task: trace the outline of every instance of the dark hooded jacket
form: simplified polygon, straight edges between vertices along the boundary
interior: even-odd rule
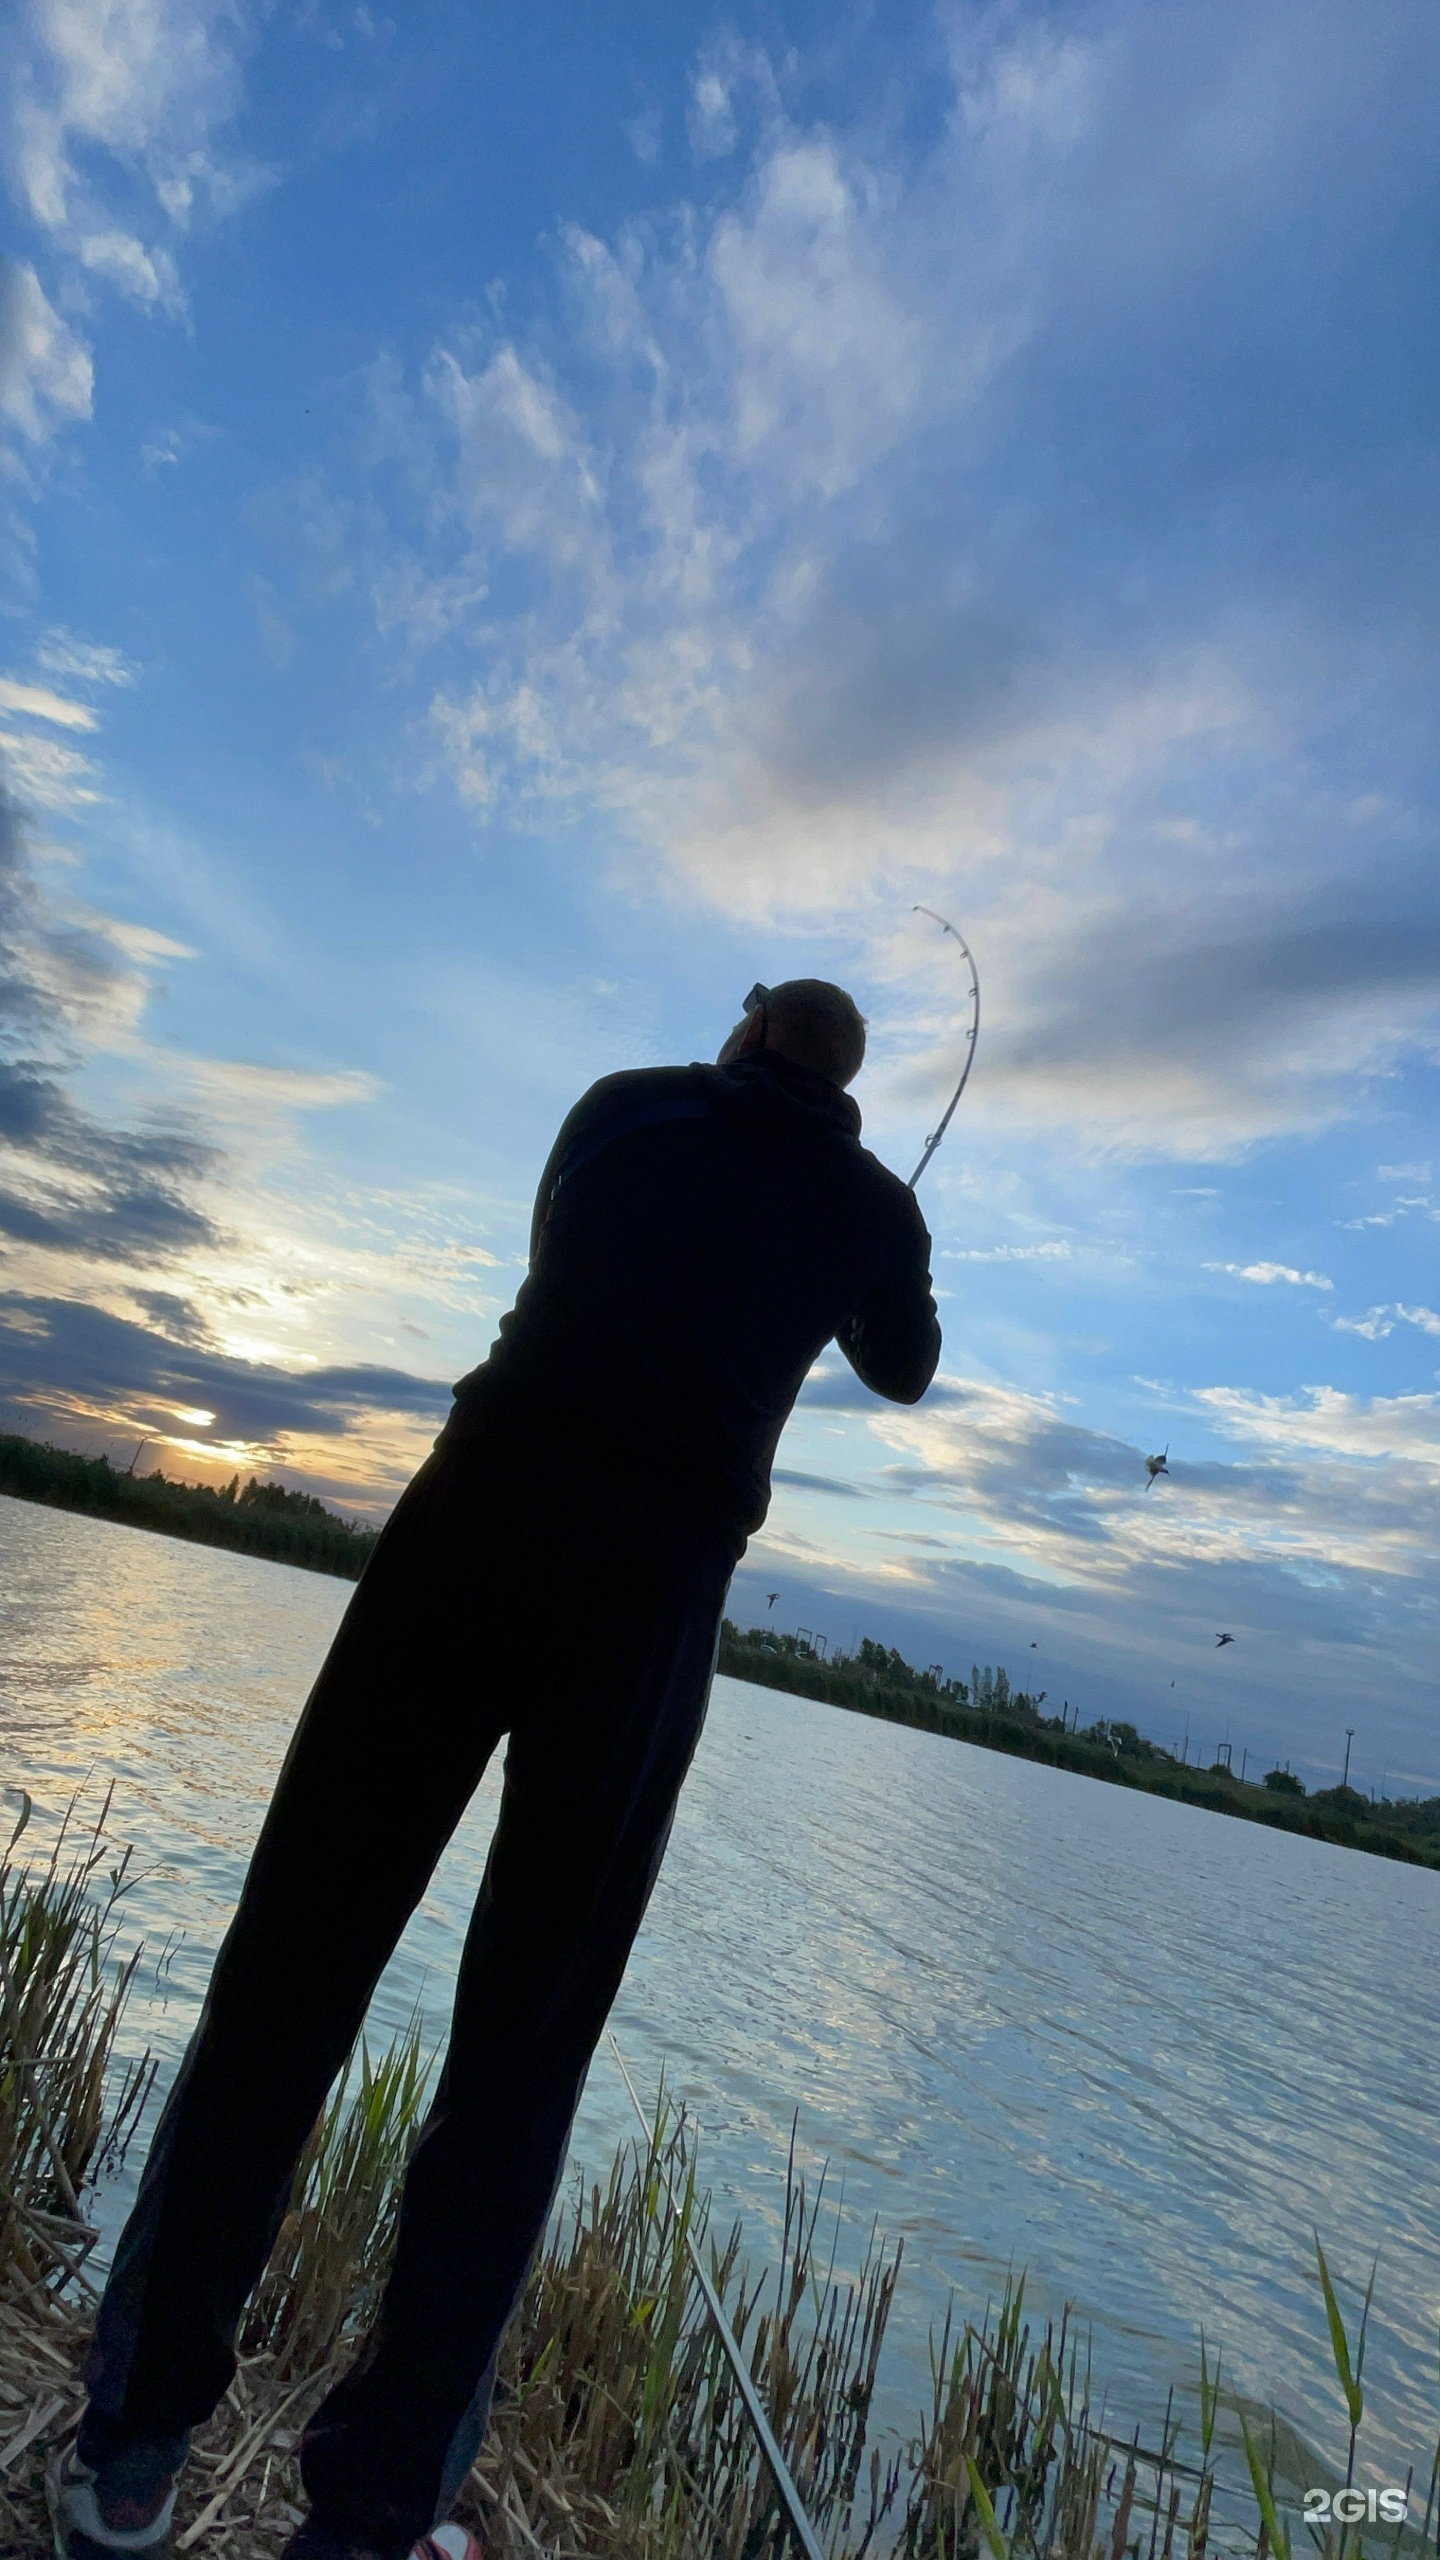
[[[774,1448],[811,1365],[833,1337],[865,1385],[894,1402],[916,1403],[934,1375],[941,1341],[928,1271],[929,1238],[912,1193],[859,1143],[859,1108],[834,1082],[764,1050],[730,1064],[616,1073],[593,1086],[566,1118],[540,1182],[532,1230],[530,1272],[485,1364],[458,1384],[454,1434],[507,1418],[624,1493],[627,1483],[705,1516],[741,1541],[765,1518]]]

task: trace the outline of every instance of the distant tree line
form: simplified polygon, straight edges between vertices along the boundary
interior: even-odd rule
[[[1190,1768],[1127,1721],[1102,1718],[1083,1728],[1045,1710],[1046,1693],[1012,1689],[1004,1667],[972,1666],[970,1681],[945,1676],[940,1665],[918,1670],[893,1649],[864,1638],[853,1655],[826,1658],[808,1638],[758,1626],[742,1633],[728,1618],[723,1624],[718,1667],[722,1673],[1131,1788],[1410,1863],[1440,1868],[1440,1797],[1373,1804],[1357,1790],[1344,1785],[1310,1794],[1288,1769],[1273,1769],[1257,1781],[1242,1781],[1221,1761],[1207,1769]]]
[[[1045,1711],[1046,1693],[1012,1688],[1005,1667],[972,1665],[970,1681],[946,1676],[939,1665],[916,1669],[896,1650],[864,1638],[853,1656],[824,1658],[823,1647],[805,1636],[758,1626],[743,1633],[727,1618],[722,1629],[718,1668],[735,1677],[1260,1823],[1432,1867],[1440,1865],[1440,1797],[1373,1804],[1356,1789],[1343,1785],[1309,1794],[1298,1777],[1280,1767],[1247,1784],[1220,1762],[1206,1770],[1189,1768],[1124,1720],[1100,1719],[1083,1729]],[[17,1435],[0,1435],[0,1493],[357,1580],[379,1533],[339,1516],[314,1496],[238,1474],[220,1489],[114,1467],[107,1457],[86,1457]]]
[[[341,1518],[315,1497],[251,1477],[243,1486],[238,1474],[221,1490],[171,1479],[157,1470],[141,1475],[115,1468],[107,1457],[86,1457],[15,1435],[0,1435],[0,1493],[336,1575],[356,1580],[376,1542],[377,1532]]]

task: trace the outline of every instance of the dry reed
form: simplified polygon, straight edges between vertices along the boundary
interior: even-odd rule
[[[155,2068],[148,2054],[122,2071],[118,2085],[106,2090],[115,2035],[140,1951],[119,1964],[116,1953],[131,1853],[107,1869],[109,1793],[87,1840],[75,1839],[73,1803],[39,1874],[14,1865],[14,1852],[31,1819],[32,1803],[27,1794],[0,1867],[0,2287],[42,2291],[79,2276],[94,2238],[78,2203],[86,2178],[118,2163],[150,2089]]]

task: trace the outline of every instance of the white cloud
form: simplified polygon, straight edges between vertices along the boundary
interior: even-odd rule
[[[30,0],[22,23],[25,54],[13,94],[9,142],[16,182],[33,221],[50,234],[100,247],[100,260],[121,260],[125,290],[135,290],[150,252],[108,224],[89,222],[96,152],[143,171],[160,206],[172,222],[183,226],[201,193],[225,211],[254,181],[254,173],[214,156],[212,130],[232,116],[239,101],[240,79],[235,40],[240,20],[231,0]]]
[[[652,103],[623,123],[624,134],[638,161],[645,167],[652,167],[659,159],[663,135],[663,117],[659,105]]]
[[[1371,1341],[1387,1338],[1394,1331],[1396,1324],[1408,1324],[1430,1335],[1440,1336],[1440,1314],[1425,1306],[1410,1306],[1397,1302],[1372,1308],[1364,1319],[1333,1318],[1335,1329],[1355,1334]]]
[[[1365,1399],[1325,1385],[1304,1389],[1299,1397],[1274,1397],[1222,1386],[1195,1390],[1193,1400],[1230,1434],[1277,1450],[1312,1452],[1330,1459],[1366,1462],[1403,1459],[1423,1469],[1436,1487],[1440,1489],[1440,1393]]]
[[[136,679],[137,669],[115,647],[85,641],[58,626],[45,634],[36,652],[36,663],[48,672],[84,682],[130,686]]]
[[[742,116],[748,103],[753,103],[764,120],[772,121],[779,111],[779,96],[771,63],[762,48],[747,46],[733,30],[726,30],[711,39],[702,50],[691,79],[687,127],[692,150],[700,161],[728,157],[740,141]]]
[[[143,966],[155,961],[169,959],[195,959],[198,955],[194,948],[152,928],[102,916],[87,915],[85,920],[91,929],[103,934],[136,966]]]
[[[277,1111],[306,1112],[351,1106],[373,1100],[381,1088],[375,1076],[360,1070],[303,1071],[247,1062],[191,1057],[183,1062],[187,1091],[204,1102],[212,1119],[251,1126],[259,1134]]]
[[[980,1249],[943,1248],[939,1258],[970,1262],[1003,1262],[1068,1259],[1072,1253],[1071,1245],[1062,1239],[1027,1245],[1002,1245]]]
[[[1325,1275],[1266,1260],[1244,1265],[1231,1262],[1206,1262],[1203,1266],[1206,1270],[1228,1274],[1252,1283],[1267,1286],[1280,1282],[1327,1291],[1333,1290],[1333,1281]]]
[[[90,354],[49,302],[30,263],[0,258],[0,414],[32,444],[44,442],[63,421],[90,417],[93,398],[93,366]]]
[[[175,262],[165,249],[145,250],[139,241],[124,232],[113,230],[82,237],[76,245],[80,263],[88,272],[102,276],[143,307],[158,307],[174,312],[184,309]]]
[[[177,430],[161,429],[142,442],[140,450],[142,468],[148,476],[153,476],[156,470],[177,465],[182,452],[182,440]]]
[[[451,350],[439,350],[427,375],[426,394],[456,443],[454,500],[482,539],[497,537],[507,551],[540,553],[562,575],[583,563],[592,552],[599,491],[581,425],[562,398],[523,363],[513,346],[503,344],[480,370],[469,372]]]
[[[54,725],[73,729],[92,730],[97,726],[97,715],[90,707],[59,696],[49,689],[0,678],[0,710],[23,716],[42,719]]]
[[[787,136],[762,160],[746,202],[717,221],[707,261],[730,338],[728,443],[740,468],[776,480],[788,506],[813,496],[832,502],[887,452],[914,417],[923,379],[921,315],[906,308],[899,271],[888,259],[868,174],[848,171],[828,136]]]
[[[95,803],[99,800],[98,770],[92,761],[58,742],[29,732],[0,729],[0,751],[17,790],[24,799],[42,808],[64,811]]]
[[[1371,1310],[1367,1317],[1360,1319],[1333,1318],[1334,1329],[1352,1333],[1372,1341],[1385,1338],[1394,1330],[1390,1309],[1382,1306]]]
[[[1440,1211],[1435,1208],[1428,1194],[1397,1197],[1386,1212],[1368,1214],[1340,1222],[1347,1231],[1362,1232],[1372,1229],[1384,1230],[1408,1220],[1414,1213],[1432,1220],[1440,1219]],[[1428,1169],[1420,1171],[1418,1178],[1429,1180]]]
[[[214,440],[221,431],[203,420],[188,414],[177,421],[157,427],[142,439],[140,446],[141,466],[147,477],[152,477],[157,470],[174,467],[195,449]]]

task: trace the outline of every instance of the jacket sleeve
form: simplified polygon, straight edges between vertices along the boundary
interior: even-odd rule
[[[886,1271],[836,1337],[840,1348],[863,1383],[886,1399],[903,1404],[917,1404],[930,1384],[938,1364],[942,1340],[929,1269],[931,1241],[912,1193],[905,1191],[896,1247]]]

